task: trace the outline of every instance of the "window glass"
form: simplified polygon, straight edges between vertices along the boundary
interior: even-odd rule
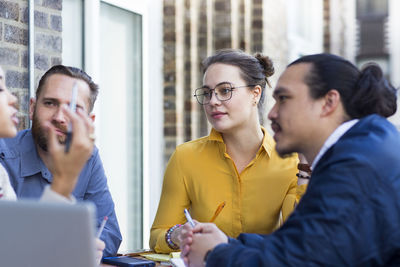
[[[116,206],[116,210],[122,232],[125,240],[122,249],[132,250],[142,247],[142,136],[142,16],[103,2],[100,6],[100,96],[102,100],[100,110],[101,118],[100,127],[102,143],[101,153],[109,179],[109,184]]]
[[[83,0],[63,0],[62,19],[62,26],[63,30],[62,35],[62,61],[64,65],[72,66],[80,68],[83,68]]]

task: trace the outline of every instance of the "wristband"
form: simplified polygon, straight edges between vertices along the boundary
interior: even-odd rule
[[[179,249],[179,246],[174,243],[171,238],[172,232],[176,229],[182,226],[180,225],[182,224],[177,224],[168,229],[165,235],[165,240],[167,244],[171,249],[175,250]]]
[[[306,175],[308,176],[304,175],[303,175],[299,173],[298,173],[295,175],[299,178],[306,179],[310,179],[310,176]]]
[[[307,164],[302,163],[298,163],[298,170],[300,170],[309,173],[307,174],[311,174],[312,171],[309,165]]]

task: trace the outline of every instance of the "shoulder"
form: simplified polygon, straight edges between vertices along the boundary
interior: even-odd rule
[[[400,175],[400,155],[398,151],[400,151],[400,136],[396,128],[384,118],[377,115],[371,115],[362,119],[340,138],[324,155],[313,171],[313,175],[317,173],[335,173],[340,172],[347,177],[347,182],[353,181],[354,182],[370,183],[376,186],[375,182],[386,183],[393,183]]]
[[[94,145],[92,153],[90,157],[87,162],[86,166],[93,166],[93,167],[97,166],[101,166],[103,165],[102,162],[99,151],[99,149],[95,146]]]
[[[371,115],[362,119],[344,134],[332,148],[340,153],[346,151],[350,154],[356,155],[360,158],[373,158],[376,160],[382,157],[393,157],[398,160],[398,152],[400,149],[400,135],[397,129],[388,120],[377,115]],[[338,153],[334,153],[338,156],[344,157],[347,154]]]
[[[33,146],[33,140],[30,128],[25,130],[19,131],[15,137],[11,138],[2,138],[0,143],[0,147],[10,147],[26,145],[31,143]]]
[[[19,132],[18,132],[16,136],[13,138],[4,138],[0,139],[0,152],[8,157],[14,157],[24,152],[28,152],[34,150],[32,149],[36,149],[33,140],[32,135],[30,130],[23,130]]]
[[[186,142],[177,146],[175,152],[175,153],[184,154],[198,153],[203,151],[207,149],[213,148],[218,146],[217,143],[221,143],[220,142],[212,140],[209,139],[209,136],[205,136],[191,141]]]

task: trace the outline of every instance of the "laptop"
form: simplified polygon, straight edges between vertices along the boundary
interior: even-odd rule
[[[24,201],[0,201],[0,265],[10,267],[56,267],[93,267],[96,265],[95,260],[94,228],[95,230],[94,217],[95,210],[93,205],[87,204],[77,204],[73,205],[57,203],[47,203],[23,200]]]

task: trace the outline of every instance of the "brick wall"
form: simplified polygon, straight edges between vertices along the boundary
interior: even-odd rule
[[[164,127],[165,145],[164,158],[166,163],[178,143],[194,139],[209,134],[209,127],[203,111],[196,101],[193,96],[194,90],[202,84],[202,74],[201,63],[203,59],[218,49],[233,47],[232,19],[238,26],[237,47],[252,53],[262,51],[264,46],[263,39],[263,0],[236,0],[239,12],[236,16],[232,17],[232,1],[224,0],[163,0],[163,42],[164,56],[163,60],[164,86]],[[245,21],[249,21],[249,27],[245,27]],[[183,65],[183,70],[179,67]]]
[[[29,127],[29,119],[28,115],[29,103],[28,45],[28,26],[29,20],[28,1],[24,0],[0,0],[0,64],[5,71],[6,79],[6,84],[10,91],[18,97],[18,104],[20,123],[19,128],[22,129]],[[47,69],[53,65],[61,63],[62,41],[61,37],[62,27],[61,18],[62,0],[35,0],[35,11],[34,15],[35,23],[35,80],[37,84],[38,79]]]
[[[323,0],[323,24],[324,22],[323,29],[323,44],[324,52],[329,52],[330,50],[330,33],[331,35],[330,28],[330,0]]]

